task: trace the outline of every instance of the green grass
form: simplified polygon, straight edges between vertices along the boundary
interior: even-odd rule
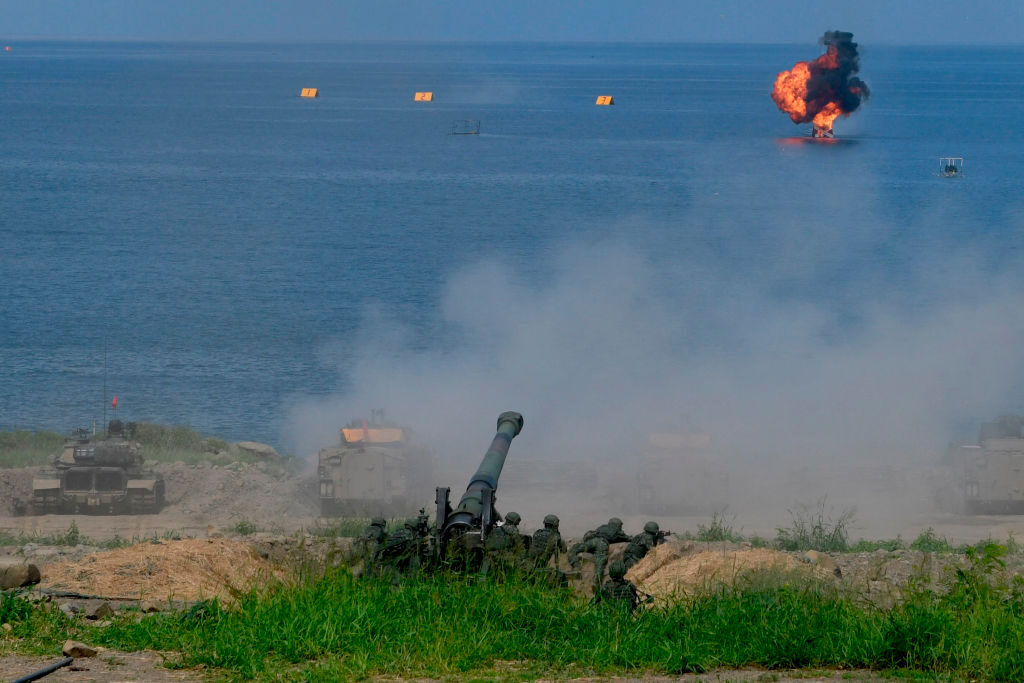
[[[66,531],[46,534],[36,532],[30,533],[20,532],[16,534],[0,531],[0,546],[22,546],[28,544],[34,544],[56,546],[75,546],[81,544],[91,545],[92,543],[89,539],[82,535],[75,521],[72,521]]]
[[[207,463],[224,467],[238,466],[244,464],[257,465],[273,473],[286,475],[296,473],[302,466],[296,457],[288,455],[273,461],[266,461],[258,456],[231,448],[228,442],[217,437],[204,436],[195,430],[184,426],[172,426],[141,422],[134,424],[134,440],[140,444],[143,455],[147,462],[196,464]],[[64,443],[65,437],[54,432],[44,431],[0,431],[0,468],[28,467],[49,465]]]
[[[854,519],[854,511],[851,507],[844,510],[835,517],[832,507],[826,505],[826,500],[823,496],[815,505],[801,505],[790,511],[792,522],[789,527],[777,529],[775,544],[781,550],[795,551],[812,550],[824,552],[843,552],[849,549],[848,539],[849,529]]]
[[[740,533],[735,531],[733,525],[733,520],[727,520],[724,508],[721,512],[714,512],[711,523],[707,525],[699,524],[697,532],[694,536],[695,540],[705,542],[741,542],[745,539]]]
[[[910,545],[910,549],[923,552],[952,552],[955,550],[945,537],[939,537],[935,532],[933,528],[929,527],[916,538]]]
[[[993,544],[968,552],[969,565],[955,574],[942,592],[912,582],[902,603],[887,611],[839,592],[827,583],[742,581],[713,593],[633,615],[585,600],[568,591],[523,579],[498,583],[457,575],[418,576],[394,585],[383,581],[357,580],[344,568],[241,595],[233,608],[206,601],[187,612],[121,617],[104,630],[69,620],[51,606],[32,607],[16,596],[2,598],[0,617],[12,624],[23,652],[56,648],[65,636],[121,650],[152,649],[177,652],[174,666],[203,668],[231,680],[329,681],[358,679],[376,675],[483,679],[652,673],[666,675],[737,667],[831,669],[868,669],[985,680],[1020,680],[1024,675],[1024,627],[1024,584],[999,575],[1005,547]]]
[[[147,537],[135,536],[129,539],[116,534],[110,538],[102,540],[93,539],[82,534],[75,521],[72,521],[66,531],[47,534],[36,532],[30,533],[20,532],[15,534],[5,531],[0,531],[0,547],[18,547],[30,544],[53,546],[71,546],[84,545],[104,549],[112,549],[130,546],[140,543],[162,540],[179,540],[183,537],[176,531],[168,531]]]
[[[38,466],[49,464],[53,456],[60,448],[64,441],[64,437],[54,432],[46,431],[19,431],[0,431],[0,467],[8,468]]]

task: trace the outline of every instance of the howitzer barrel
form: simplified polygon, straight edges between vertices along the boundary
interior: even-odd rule
[[[521,414],[512,411],[502,413],[497,419],[497,432],[478,469],[471,479],[458,505],[445,519],[442,534],[445,538],[453,531],[480,528],[485,517],[490,518],[491,509],[485,510],[490,504],[490,496],[484,492],[491,492],[496,488],[512,439],[519,434],[525,422]],[[485,496],[488,500],[485,504]]]

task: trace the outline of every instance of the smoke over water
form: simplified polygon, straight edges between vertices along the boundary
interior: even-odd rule
[[[859,71],[859,57],[856,43],[852,41],[852,32],[828,31],[818,41],[826,47],[826,53],[811,62],[799,62],[790,70],[779,73],[771,96],[780,110],[788,114],[795,124],[812,122],[817,130],[830,131],[835,119],[840,116],[848,116],[867,100],[870,94],[867,85],[856,75]]]

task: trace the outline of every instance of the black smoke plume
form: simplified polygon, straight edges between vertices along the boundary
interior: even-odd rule
[[[858,44],[852,41],[853,33],[838,31],[826,31],[819,42],[826,47],[826,54],[809,64],[811,75],[807,85],[807,109],[809,121],[830,102],[837,102],[845,115],[852,112],[869,99],[870,92],[866,83],[855,75],[859,72]]]

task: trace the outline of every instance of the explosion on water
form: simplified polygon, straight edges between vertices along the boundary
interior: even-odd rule
[[[779,73],[771,96],[781,111],[788,114],[795,124],[813,122],[813,137],[832,137],[832,124],[839,115],[847,116],[858,108],[869,96],[869,88],[856,74],[860,71],[857,44],[852,41],[852,32],[827,31],[819,41],[827,48],[825,54],[810,62],[799,62],[790,70]]]

